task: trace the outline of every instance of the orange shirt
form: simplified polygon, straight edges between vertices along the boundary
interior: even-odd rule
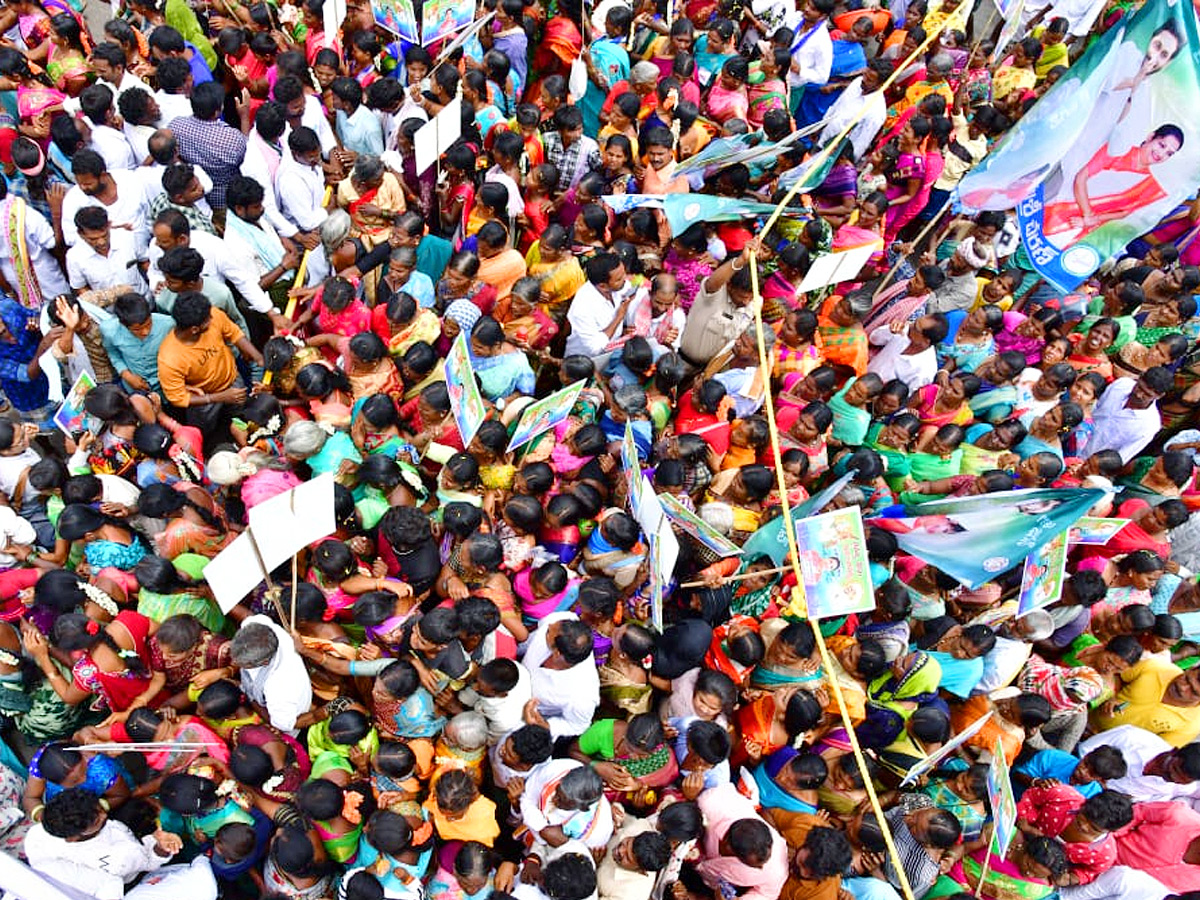
[[[212,393],[229,388],[236,379],[237,371],[234,356],[229,347],[243,337],[243,333],[221,310],[213,308],[211,312],[212,320],[209,327],[196,343],[188,344],[179,340],[174,330],[168,333],[160,346],[158,356],[159,379],[165,398],[176,407],[187,407],[190,403],[189,388],[195,388],[205,393]]]

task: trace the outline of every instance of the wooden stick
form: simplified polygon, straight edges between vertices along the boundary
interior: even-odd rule
[[[994,832],[988,842],[982,869],[981,870],[979,881],[974,892],[976,898],[980,897],[984,885],[990,868],[990,860],[995,840]]]
[[[738,582],[762,575],[777,574],[789,571],[793,568],[789,565],[768,569],[758,570],[730,576],[722,579],[722,584],[733,582]],[[704,587],[708,585],[704,580],[682,583],[680,588],[689,588]]]
[[[914,249],[919,245],[924,238],[938,223],[950,204],[950,199],[948,198],[938,212],[926,225],[912,242]],[[886,274],[872,296],[872,300],[877,298],[887,285],[902,263],[907,257],[902,253],[896,262]]]

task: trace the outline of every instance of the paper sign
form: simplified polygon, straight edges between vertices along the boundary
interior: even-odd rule
[[[953,737],[937,750],[917,763],[908,770],[901,783],[901,787],[912,785],[916,783],[920,777],[933,770],[945,759],[951,755],[982,729],[984,725],[994,713],[989,711]]]
[[[334,478],[332,474],[325,474],[251,507],[248,513],[250,528],[256,541],[264,563],[269,572],[285,562],[302,549],[336,531],[336,519],[334,509]]]
[[[671,521],[672,525],[722,557],[740,555],[742,550],[710,525],[684,506],[675,498],[667,493],[659,496],[664,512]]]
[[[445,377],[452,411],[465,448],[469,446],[478,428],[486,418],[487,411],[472,370],[466,332],[460,331],[449,352],[444,364]]]
[[[424,124],[414,135],[414,148],[418,175],[425,171],[461,137],[462,115],[462,100],[456,97],[441,110],[435,117]]]
[[[96,385],[92,376],[86,371],[80,373],[67,395],[53,417],[54,424],[68,436],[73,438],[85,431],[90,431],[94,434],[101,430],[104,424],[85,412],[84,403],[86,396]]]
[[[865,245],[841,252],[822,255],[815,259],[797,291],[798,295],[856,279],[863,268],[875,253],[882,249],[881,243]]]
[[[372,13],[376,24],[396,34],[403,39],[414,44],[419,42],[417,22],[412,0],[371,0]]]
[[[559,424],[569,416],[586,382],[581,380],[573,384],[530,404],[523,410],[512,435],[508,448],[510,452]]]
[[[422,5],[422,16],[423,22],[421,44],[426,45],[436,42],[471,24],[475,13],[475,0],[426,0]]]

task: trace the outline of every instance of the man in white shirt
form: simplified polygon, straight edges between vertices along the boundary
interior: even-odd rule
[[[571,839],[556,847],[543,846],[540,854],[527,856],[523,865],[522,875],[528,879],[526,872],[537,872],[537,879],[519,880],[512,892],[512,896],[518,900],[594,900],[597,896],[597,872],[595,863],[588,846],[579,840]],[[633,895],[625,894],[626,899],[632,900]]]
[[[1157,402],[1174,383],[1170,372],[1164,367],[1156,366],[1147,370],[1136,380],[1127,377],[1114,380],[1104,392],[1094,411],[1094,430],[1085,448],[1088,457],[1104,449],[1116,450],[1120,455],[1123,463],[1128,463],[1154,438],[1162,426]]]
[[[78,210],[86,206],[103,206],[107,212],[112,228],[127,228],[134,236],[134,244],[139,255],[145,252],[149,239],[148,207],[140,177],[132,171],[122,170],[109,171],[101,155],[93,150],[87,149],[76,152],[71,162],[76,185],[69,189],[63,200],[61,224],[64,242],[70,247],[80,239],[73,220]]]
[[[223,240],[212,234],[191,228],[183,214],[174,209],[165,209],[155,217],[153,225],[153,239],[148,248],[150,291],[156,295],[162,288],[165,280],[158,264],[166,252],[177,247],[190,247],[196,250],[204,260],[201,277],[226,282],[238,291],[251,309],[272,319],[275,326],[284,327],[288,324],[260,286],[260,274],[250,248],[235,241]]]
[[[303,658],[296,652],[291,635],[264,615],[254,615],[245,619],[233,641],[230,662],[241,670],[241,687],[246,696],[270,725],[293,736],[308,722],[300,723],[312,706],[312,689]]]
[[[573,613],[563,612],[545,616],[527,644],[523,664],[529,672],[532,695],[538,702],[538,710],[554,738],[578,736],[589,727],[599,703],[599,681],[593,654],[594,638],[590,628]]]
[[[321,166],[321,150],[316,133],[309,128],[301,127],[289,134],[288,143],[292,157],[281,162],[277,174],[275,187],[281,213],[302,234],[297,238],[308,246],[328,215],[323,205],[325,189],[325,181]]]
[[[291,238],[297,233],[297,227],[281,213],[275,191],[275,183],[278,170],[283,160],[283,147],[280,142],[287,126],[285,110],[279,103],[269,102],[260,106],[256,114],[253,127],[247,137],[247,150],[241,168],[242,175],[255,181],[264,188],[263,205],[264,215],[272,228],[281,236]]]
[[[862,75],[851,82],[838,97],[826,113],[826,125],[816,142],[818,146],[824,146],[840,134],[851,122],[855,122],[848,135],[855,160],[862,160],[870,149],[872,143],[885,123],[887,115],[887,101],[880,87],[891,71],[891,65],[885,62],[872,60]]]
[[[790,98],[790,108],[795,111],[804,88],[811,85],[815,89],[829,82],[832,65],[833,51],[827,20],[834,8],[834,0],[808,0],[802,10],[802,20],[795,29],[796,35],[792,44],[792,62],[787,74]]]
[[[110,41],[106,41],[95,46],[89,59],[90,66],[97,76],[97,84],[104,84],[113,91],[117,100],[127,91],[133,88],[139,88],[149,93],[152,91],[145,82],[127,69],[125,54],[120,45]]]
[[[40,820],[26,835],[23,849],[32,870],[59,882],[71,885],[97,900],[119,900],[126,896],[126,886],[145,873],[159,869],[183,848],[183,838],[160,829],[139,840],[126,825],[110,818],[97,797],[85,788],[75,787],[62,791],[47,801]],[[197,899],[206,895],[198,892]]]
[[[895,322],[875,328],[869,335],[869,343],[877,348],[868,365],[868,371],[877,374],[886,383],[894,379],[902,381],[913,391],[932,383],[938,370],[935,346],[948,335],[948,322],[942,313],[923,316],[912,322]]]
[[[521,820],[534,836],[533,852],[540,856],[553,841],[561,842],[563,838],[580,840],[590,849],[602,848],[607,844],[613,829],[611,807],[604,795],[604,781],[596,770],[575,759],[553,759],[540,766],[526,778],[519,804]]]
[[[650,345],[655,361],[665,353],[678,351],[686,322],[686,315],[678,303],[678,285],[676,277],[668,273],[660,273],[652,279],[649,292],[638,292],[634,303],[627,310],[624,322],[626,328],[632,328],[635,334],[645,337]],[[648,316],[645,309],[645,305],[649,305]]]
[[[283,154],[286,158],[291,155],[289,139],[291,132],[302,127],[311,129],[317,137],[322,157],[327,157],[329,153],[337,147],[337,140],[325,115],[319,98],[307,92],[299,79],[293,76],[284,76],[279,78],[273,90],[273,99],[285,105],[288,127],[283,136],[284,147]]]
[[[122,132],[116,127],[117,119],[114,107],[114,93],[106,84],[94,84],[84,89],[80,97],[80,105],[91,126],[91,147],[103,157],[109,170],[134,169],[137,165],[132,148]]]
[[[167,57],[157,62],[156,73],[159,88],[154,95],[160,109],[162,122],[170,122],[177,118],[192,115],[190,96],[193,84],[193,78],[190,66],[187,60],[176,57]]]
[[[578,354],[593,357],[599,356],[621,328],[628,307],[634,295],[624,266],[615,254],[604,251],[589,260],[586,267],[588,281],[579,290],[571,302],[567,315],[571,328],[565,351],[568,355]]]
[[[1105,788],[1127,794],[1139,802],[1183,800],[1195,806],[1200,799],[1200,747],[1190,744],[1177,749],[1157,735],[1134,725],[1122,725],[1105,731],[1079,744],[1076,752],[1081,757],[1102,746],[1111,746],[1121,752],[1128,768],[1123,778],[1106,780]]]
[[[106,210],[102,207],[84,207],[75,214],[75,224],[81,240],[68,249],[66,256],[68,279],[74,291],[103,291],[115,288],[134,291],[143,295],[147,290],[147,283],[139,267],[132,233],[125,229],[112,230]]]
[[[184,162],[179,154],[177,141],[171,129],[164,128],[153,131],[147,142],[147,152],[151,164],[139,166],[134,172],[142,184],[146,201],[148,207],[158,195],[163,193],[162,175],[169,166]],[[206,194],[212,190],[212,180],[201,166],[193,166],[193,174]],[[213,211],[203,195],[192,203],[201,215],[211,220]]]
[[[10,222],[0,218],[0,271],[14,295],[27,306],[34,307],[43,302],[44,298],[51,298],[69,292],[68,283],[55,256],[58,244],[54,229],[50,221],[20,197],[14,199],[8,216],[15,217],[23,210],[24,216],[24,238],[25,252],[37,281],[37,285],[23,283],[13,264],[14,252]]]

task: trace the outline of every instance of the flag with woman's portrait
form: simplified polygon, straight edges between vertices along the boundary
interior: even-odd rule
[[[1183,0],[1150,0],[1138,11],[1122,20],[1097,40],[959,185],[956,199],[968,211],[1016,209],[1022,238],[1029,257],[1040,275],[1064,292],[1073,290],[1101,265],[1155,225],[1200,185],[1200,125],[1193,106],[1200,91],[1200,41],[1194,5]]]

